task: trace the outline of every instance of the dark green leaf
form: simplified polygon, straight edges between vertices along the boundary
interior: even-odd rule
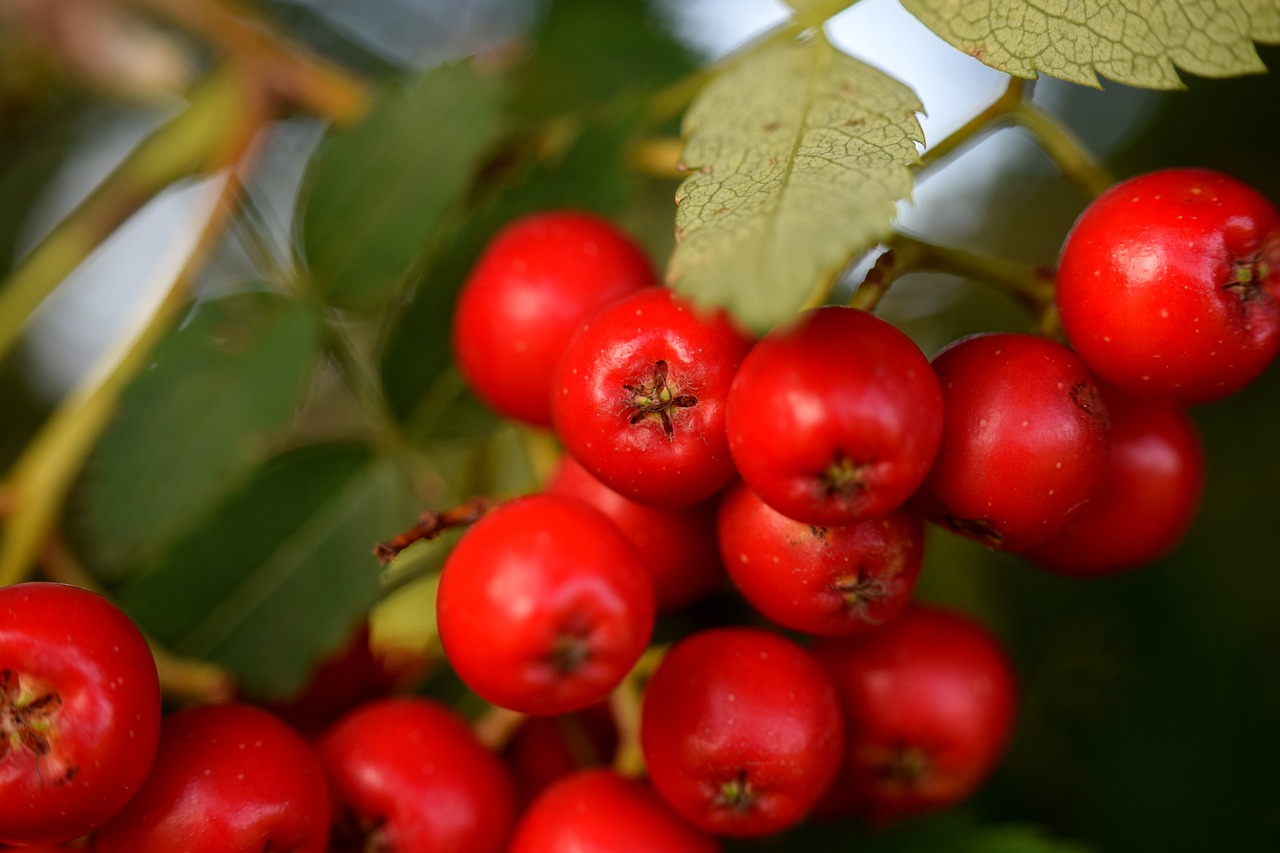
[[[238,483],[269,449],[273,438],[289,423],[318,356],[319,321],[307,306],[257,291],[203,303],[158,346],[150,369],[142,373],[124,393],[119,416],[103,437],[90,462],[81,494],[84,526],[99,570],[112,577],[124,565],[164,545]]]
[[[386,92],[376,102],[370,115],[357,127],[331,135],[321,145],[302,196],[301,243],[312,274],[330,302],[347,306],[370,306],[390,296],[409,271],[440,216],[465,191],[476,168],[501,131],[500,110],[505,88],[500,80],[480,74],[468,63],[443,66],[399,89]]]
[[[256,694],[285,695],[302,686],[310,666],[341,643],[375,600],[379,589],[379,567],[371,552],[375,543],[408,526],[415,513],[415,500],[398,468],[358,447],[334,445],[303,449],[271,461],[245,489],[230,498],[205,525],[189,534],[117,592],[117,600],[142,627],[175,651],[225,664]]]
[[[516,107],[527,115],[546,116],[617,99],[620,94],[651,91],[686,74],[695,67],[691,55],[662,26],[646,0],[554,0],[534,38],[534,55],[520,73],[521,87]]]
[[[726,851],[748,850],[769,851],[851,850],[860,853],[1090,853],[1089,846],[1052,838],[1038,827],[1012,824],[979,824],[963,814],[945,813],[931,817],[909,820],[887,829],[878,829],[854,822],[811,821],[784,835],[737,847],[733,841],[726,845]]]
[[[567,207],[612,215],[622,209],[631,197],[633,185],[622,158],[633,127],[630,119],[588,127],[560,159],[551,163],[519,164],[511,180],[462,221],[452,238],[440,240],[440,251],[428,260],[424,275],[412,300],[401,313],[388,345],[382,367],[384,388],[395,412],[404,419],[415,419],[414,413],[450,364],[450,323],[456,295],[489,240],[506,222],[539,210]]]

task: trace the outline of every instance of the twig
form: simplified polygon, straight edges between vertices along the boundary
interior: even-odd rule
[[[392,562],[402,551],[418,541],[435,539],[448,529],[473,523],[494,507],[494,502],[486,497],[474,497],[459,505],[439,512],[427,511],[422,513],[417,524],[389,540],[377,544],[374,549],[374,554],[382,565]]]

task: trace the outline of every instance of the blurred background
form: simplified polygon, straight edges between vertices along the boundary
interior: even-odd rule
[[[1280,586],[1280,449],[1280,369],[1274,368],[1236,397],[1194,410],[1209,461],[1202,513],[1181,548],[1165,560],[1121,577],[1072,581],[933,531],[920,595],[975,612],[1007,641],[1023,681],[1024,701],[1017,737],[1002,768],[966,810],[975,820],[1037,825],[1047,833],[1107,851],[1280,851]],[[209,75],[221,47],[217,16],[199,18],[208,1],[6,0],[0,7],[0,268],[10,270],[157,128],[181,110],[192,86]],[[555,1],[263,0],[240,10],[333,66],[374,85],[471,55],[514,76],[536,109],[630,97],[715,61],[787,18],[787,7],[772,0]],[[186,266],[214,210],[219,174],[185,176],[142,204],[80,261],[24,328],[18,347],[0,364],[0,470],[8,470],[59,403],[118,355]],[[1152,94],[1105,82],[1098,91],[1045,78],[1035,83],[1034,96],[1120,177],[1173,164],[1221,168],[1280,201],[1280,78],[1274,74],[1225,81],[1185,78],[1187,91]],[[900,211],[899,228],[935,242],[1051,266],[1062,238],[1087,199],[1020,130],[987,135],[924,176]],[[835,44],[910,84],[923,102],[926,142],[941,140],[1002,93],[1008,78],[949,48],[890,0],[866,0],[827,24]],[[286,263],[296,242],[294,204],[329,120],[301,110],[268,121],[255,133],[256,167],[241,177],[259,215],[266,253]],[[895,284],[881,312],[910,332],[928,355],[959,335],[986,329],[1029,329],[1020,307],[989,288],[946,275],[913,275]],[[616,207],[616,216],[645,241],[660,265],[671,250],[673,176],[650,176]],[[231,227],[201,260],[192,286],[205,299],[262,275],[264,245],[251,246]],[[841,835],[821,827],[745,849],[811,849]],[[315,434],[341,434],[349,417],[340,405],[314,405],[307,416]],[[1280,69],[1280,48],[1258,48],[1267,66]],[[394,392],[408,382],[384,365],[383,380]],[[870,257],[848,271],[848,282],[859,281]]]

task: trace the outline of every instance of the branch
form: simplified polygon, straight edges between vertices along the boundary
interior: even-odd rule
[[[422,513],[417,524],[387,541],[377,544],[373,552],[381,564],[385,565],[391,562],[403,551],[415,542],[435,539],[449,529],[474,523],[495,506],[490,499],[485,497],[474,497],[459,505],[439,512],[427,511]]]

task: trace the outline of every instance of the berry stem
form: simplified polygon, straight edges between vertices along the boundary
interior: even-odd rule
[[[1099,195],[1115,182],[1114,176],[1098,163],[1078,139],[1059,121],[1046,111],[1030,102],[1023,100],[1008,115],[1009,120],[1015,125],[1030,133],[1040,147],[1056,164],[1065,179],[1080,186],[1093,196]]]
[[[489,750],[497,752],[503,748],[527,718],[523,713],[493,705],[490,705],[476,720],[473,726],[473,731],[478,741]]]
[[[967,145],[999,127],[1014,112],[1021,106],[1032,85],[1029,81],[1012,76],[1005,91],[987,107],[946,137],[928,147],[921,157],[916,169],[923,172],[935,166]]]
[[[621,775],[632,778],[641,777],[645,771],[645,762],[640,736],[644,686],[667,652],[669,646],[662,644],[649,647],[629,673],[610,695],[609,702],[619,737],[618,746],[613,763],[613,769]]]
[[[1053,272],[1045,268],[1026,265],[1005,259],[986,256],[952,247],[938,245],[898,231],[888,240],[889,250],[879,258],[848,303],[853,307],[873,310],[895,280],[913,272],[942,272],[984,282],[1007,293],[1016,299],[1042,324],[1046,315],[1052,311],[1054,294]]]

